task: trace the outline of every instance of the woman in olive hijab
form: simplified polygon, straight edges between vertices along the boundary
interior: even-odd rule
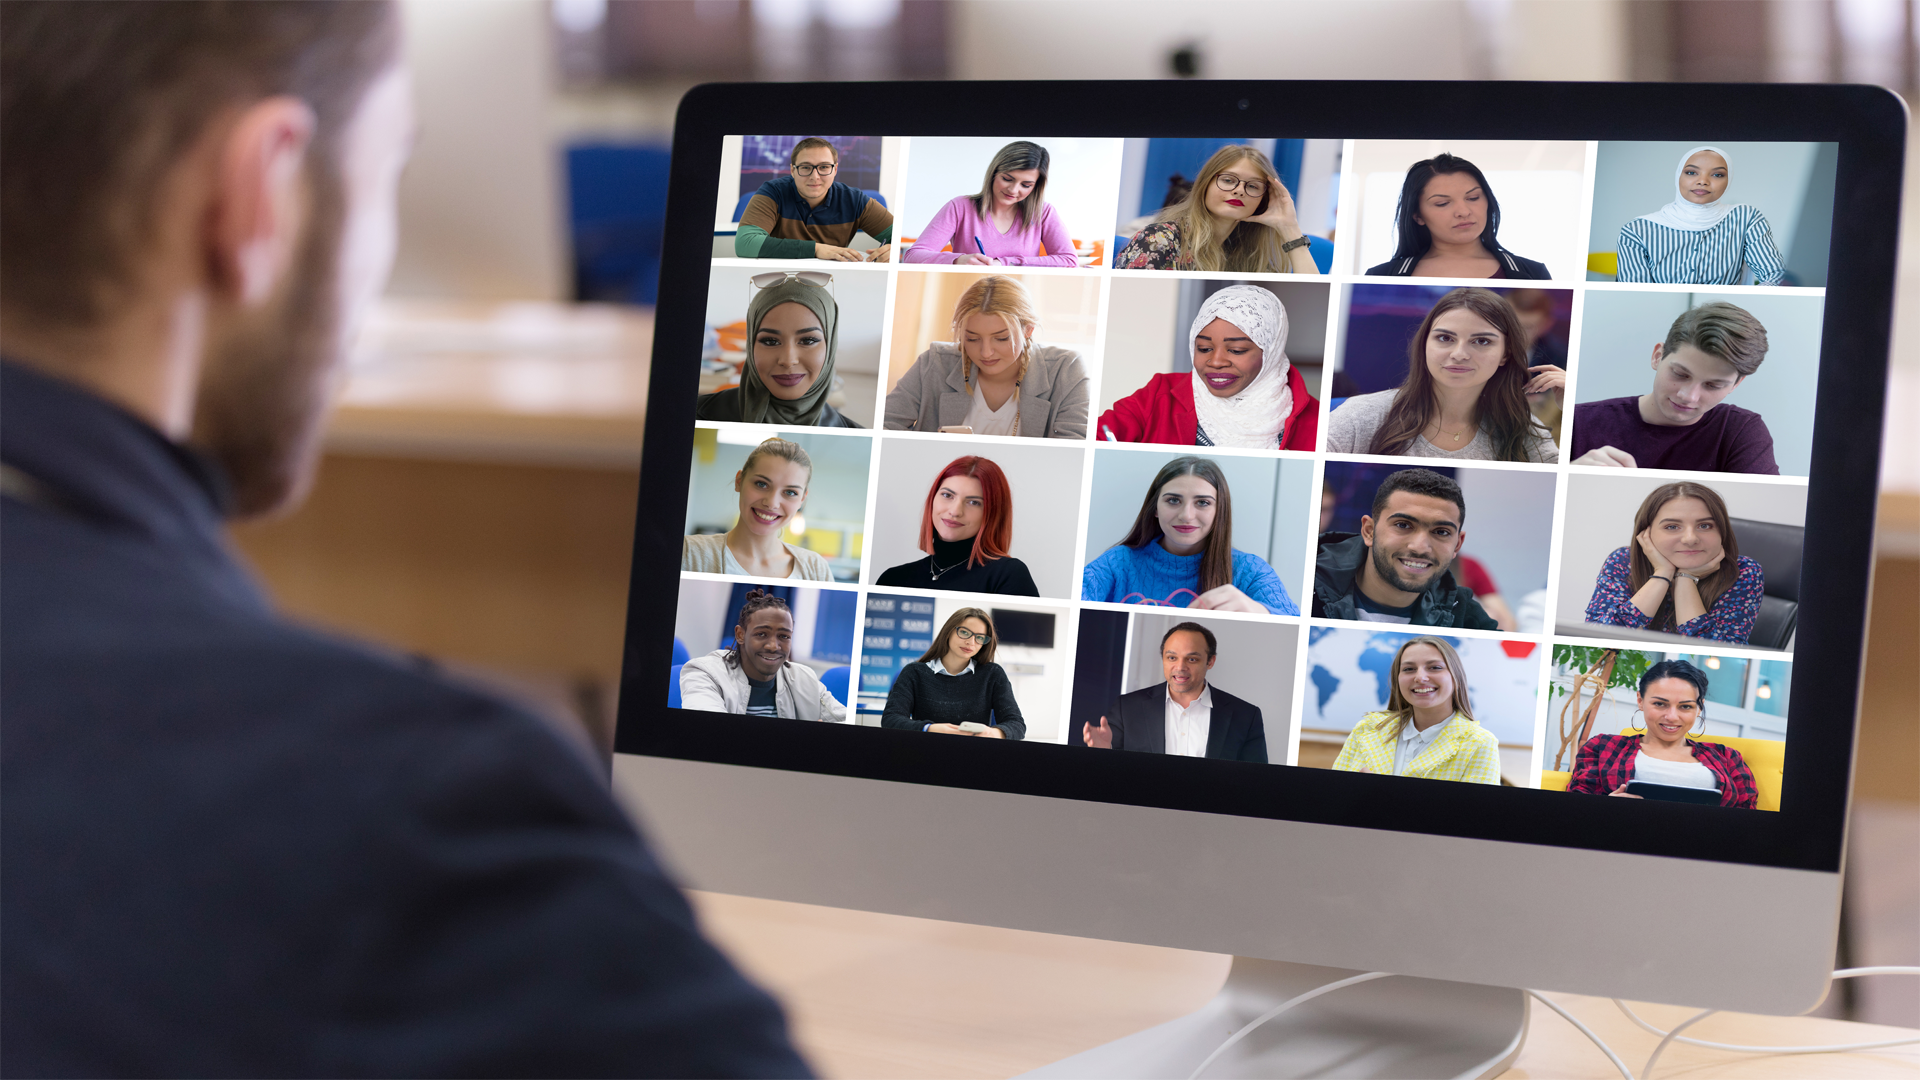
[[[743,368],[739,386],[697,398],[697,419],[791,426],[861,427],[831,407],[827,400],[833,382],[838,310],[836,301],[825,285],[831,278],[818,272],[794,273],[778,272],[755,277],[756,286],[769,277],[776,282],[759,288],[748,307],[749,357]]]

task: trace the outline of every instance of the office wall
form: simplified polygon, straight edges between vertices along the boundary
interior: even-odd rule
[[[1311,461],[1254,456],[1210,455],[1227,479],[1232,498],[1232,546],[1257,555],[1270,563],[1297,604],[1304,603],[1303,584],[1307,542],[1313,527],[1309,507],[1313,467]],[[1096,453],[1084,565],[1127,536],[1156,474],[1168,462],[1183,454],[1161,450],[1137,450],[1121,447],[1100,447]]]
[[[1299,626],[1293,624],[1208,618],[1191,613],[1156,613],[1129,614],[1131,642],[1120,693],[1127,693],[1165,682],[1160,653],[1160,640],[1176,623],[1199,622],[1213,632],[1218,643],[1218,659],[1206,677],[1210,685],[1261,708],[1269,763],[1285,764],[1292,735],[1295,665],[1272,663],[1272,657],[1294,657],[1297,652]]]
[[[1090,241],[1109,237],[1117,198],[1115,178],[1120,169],[1121,141],[1116,139],[1056,138],[1015,134],[1004,137],[914,138],[901,205],[896,211],[896,236],[918,236],[942,206],[956,197],[977,194],[994,155],[1008,143],[1022,139],[1044,146],[1050,158],[1045,199],[1074,239]]]
[[[1748,311],[1766,327],[1769,349],[1761,368],[1732,391],[1724,402],[1761,413],[1773,438],[1775,457],[1784,475],[1809,475],[1812,426],[1824,304],[1823,296],[1782,293],[1647,292],[1592,291],[1587,294],[1574,396],[1579,403],[1647,393],[1652,386],[1651,355],[1653,347],[1663,341],[1674,319],[1690,308],[1712,302],[1730,302]]]
[[[1630,543],[1634,515],[1648,494],[1671,479],[1637,474],[1573,474],[1568,477],[1567,497],[1561,534],[1562,556],[1555,621],[1566,622],[1581,621],[1603,562],[1613,551]],[[1805,526],[1806,489],[1798,486],[1727,480],[1715,474],[1702,480],[1725,501],[1730,517],[1798,526]]]
[[[992,459],[1006,475],[1014,504],[1011,555],[1024,561],[1042,597],[1070,599],[1079,579],[1072,538],[1078,534],[1083,448],[1036,438],[988,442],[953,436],[899,436],[884,440],[866,574],[869,583],[890,567],[927,558],[917,546],[927,493],[935,477],[955,458],[974,454]]]

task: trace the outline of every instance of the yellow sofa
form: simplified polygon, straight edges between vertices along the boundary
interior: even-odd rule
[[[1784,741],[1716,736],[1704,736],[1695,741],[1722,744],[1739,752],[1754,775],[1758,794],[1757,809],[1779,811],[1784,758]],[[1540,787],[1544,790],[1566,791],[1572,773],[1565,771],[1542,771]],[[1625,729],[1621,735],[1644,735],[1643,729]]]

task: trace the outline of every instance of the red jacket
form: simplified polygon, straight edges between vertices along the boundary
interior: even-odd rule
[[[1094,434],[1096,439],[1194,446],[1198,427],[1191,372],[1156,374],[1144,387],[1118,401],[1100,417]],[[1290,366],[1288,376],[1292,397],[1292,411],[1287,419],[1282,450],[1316,451],[1319,411],[1317,400],[1308,393],[1298,368]]]

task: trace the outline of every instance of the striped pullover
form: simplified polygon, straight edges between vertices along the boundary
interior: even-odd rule
[[[1766,217],[1756,208],[1744,204],[1735,207],[1710,229],[1695,231],[1677,229],[1638,217],[1620,228],[1617,281],[1642,283],[1739,285],[1749,269],[1756,285],[1779,285],[1786,271]]]

